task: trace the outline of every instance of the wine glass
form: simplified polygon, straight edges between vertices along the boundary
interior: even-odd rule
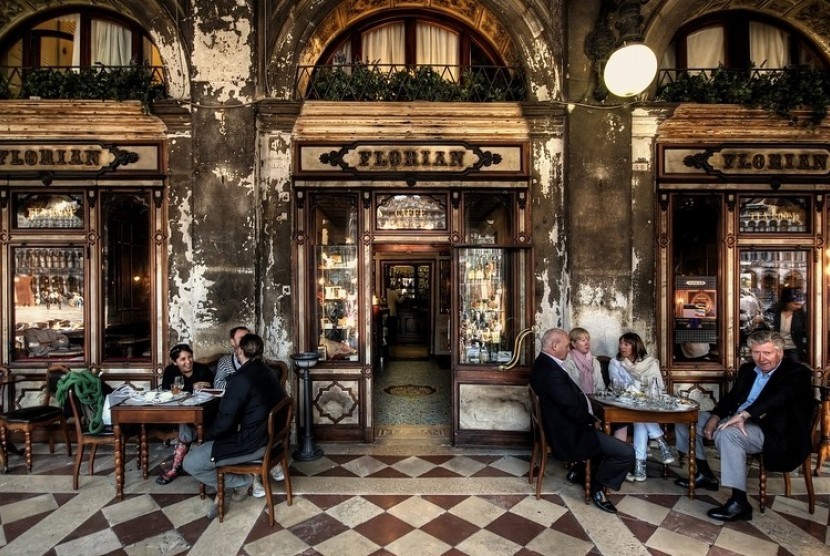
[[[184,384],[183,378],[184,377],[180,376],[175,377],[172,385],[171,392],[176,395],[182,392]]]

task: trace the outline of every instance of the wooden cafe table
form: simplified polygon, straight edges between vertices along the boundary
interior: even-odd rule
[[[649,401],[636,404],[627,400],[622,401],[614,395],[600,396],[590,396],[594,413],[603,423],[605,434],[612,434],[612,424],[619,423],[655,422],[661,424],[668,424],[685,423],[689,425],[689,470],[689,483],[688,494],[690,498],[694,498],[696,469],[695,455],[696,428],[699,410],[699,404],[693,400],[687,400],[664,407]]]
[[[219,397],[212,397],[201,403],[194,403],[198,399],[193,399],[190,393],[184,398],[164,403],[141,403],[132,398],[111,407],[111,414],[115,445],[114,449],[116,482],[116,494],[119,499],[123,499],[124,476],[123,439],[121,428],[124,425],[136,424],[141,425],[140,460],[143,476],[146,480],[148,457],[146,430],[145,424],[162,424],[177,425],[181,423],[193,424],[196,429],[197,442],[202,444],[205,425],[218,407]]]

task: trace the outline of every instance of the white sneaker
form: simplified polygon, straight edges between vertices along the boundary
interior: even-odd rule
[[[278,464],[270,470],[270,474],[272,478],[276,481],[283,481],[285,477],[281,464]]]
[[[265,496],[266,492],[262,483],[258,475],[254,475],[252,486],[252,496],[256,498],[261,498]]]
[[[658,439],[657,442],[660,452],[659,461],[663,464],[667,465],[675,462],[675,458],[670,447],[664,439]]]
[[[633,473],[629,472],[626,476],[625,479],[630,482],[642,482],[647,480],[646,466],[646,462],[644,461],[637,460],[635,464],[635,468]]]

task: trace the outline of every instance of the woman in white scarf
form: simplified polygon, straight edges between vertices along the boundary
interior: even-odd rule
[[[661,392],[665,389],[658,359],[648,356],[643,340],[635,333],[630,332],[622,335],[619,340],[619,351],[616,357],[611,360],[609,366],[609,378],[613,384],[617,383],[627,388],[633,385],[637,390],[646,391],[655,380]],[[648,438],[655,439],[660,450],[659,462],[665,464],[673,463],[675,459],[670,448],[666,442],[661,427],[656,423],[634,423],[633,443],[635,451],[636,461],[634,473],[629,473],[626,479],[630,481],[645,481],[647,477],[646,470],[646,459],[648,455]]]

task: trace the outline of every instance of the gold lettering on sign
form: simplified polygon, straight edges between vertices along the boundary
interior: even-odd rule
[[[38,149],[28,148],[13,149],[9,148],[0,148],[0,167],[4,166],[41,168],[72,167],[101,167],[101,148],[42,148]]]
[[[828,154],[806,153],[765,153],[736,152],[732,153],[722,153],[723,168],[727,170],[733,169],[744,170],[796,170],[823,171],[827,170]]]
[[[402,149],[378,150],[360,149],[358,153],[358,166],[365,168],[396,168],[435,167],[447,167],[460,168],[465,166],[465,160],[466,151],[462,149],[449,151],[441,150],[428,150]]]

